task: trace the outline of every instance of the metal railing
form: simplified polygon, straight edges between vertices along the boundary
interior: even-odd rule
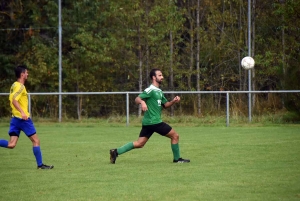
[[[300,90],[278,90],[276,91],[164,91],[164,94],[226,94],[226,126],[229,127],[230,123],[230,114],[229,110],[230,102],[229,103],[230,98],[230,94],[257,94],[278,93],[300,93]],[[122,95],[126,95],[126,126],[129,126],[129,95],[134,94],[139,94],[142,92],[132,92],[126,91],[128,92],[60,92],[56,92],[34,93],[28,93],[29,105],[29,111],[31,111],[31,96],[39,95],[118,95],[116,94]],[[2,95],[9,95],[9,93],[0,93],[0,97]],[[249,118],[249,121],[251,121],[251,118]],[[61,115],[61,110],[60,113]]]

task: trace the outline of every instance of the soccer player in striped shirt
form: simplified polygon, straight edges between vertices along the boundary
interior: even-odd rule
[[[145,112],[142,122],[142,128],[138,140],[133,142],[130,142],[118,148],[112,149],[110,151],[110,162],[115,165],[116,158],[120,155],[129,151],[136,148],[142,148],[147,142],[150,138],[154,132],[171,139],[171,147],[173,154],[173,163],[187,163],[191,160],[181,158],[179,148],[179,136],[177,132],[170,126],[166,123],[162,121],[161,116],[162,107],[167,108],[180,101],[180,97],[176,96],[173,100],[169,102],[165,97],[162,91],[159,87],[163,80],[163,76],[161,70],[157,69],[152,69],[150,72],[150,77],[152,84],[140,94],[136,97],[135,102],[141,105],[141,109]]]
[[[0,138],[0,147],[12,149],[16,146],[19,138],[20,132],[23,131],[32,142],[33,148],[33,152],[36,159],[37,167],[39,169],[51,169],[55,166],[51,165],[50,166],[43,164],[42,159],[42,155],[40,147],[40,141],[36,133],[36,130],[32,121],[30,117],[30,114],[28,110],[28,98],[26,89],[24,84],[27,79],[28,75],[28,71],[26,65],[20,65],[15,68],[15,73],[17,80],[12,85],[10,91],[9,99],[12,112],[12,117],[10,123],[10,127],[8,133],[10,137],[9,141]]]

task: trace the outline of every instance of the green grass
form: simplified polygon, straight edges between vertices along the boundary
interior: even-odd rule
[[[215,126],[198,127],[180,126],[180,124],[170,124],[180,133],[180,147],[182,157],[191,158],[191,164],[173,164],[170,143],[168,139],[155,134],[143,149],[133,150],[118,157],[117,162],[113,165],[109,163],[109,149],[118,147],[137,138],[141,126],[131,126],[127,127],[123,124],[101,125],[94,123],[53,123],[37,122],[36,127],[41,141],[44,163],[56,165],[53,170],[37,170],[31,147],[31,143],[23,133],[20,138],[17,147],[12,150],[0,148],[0,200],[11,201],[23,200],[27,201],[44,200],[62,201],[133,200],[173,201],[182,200],[202,200],[206,201],[221,200],[260,200],[264,201],[281,200],[291,201],[300,199],[300,125],[259,126],[247,125],[236,127]],[[0,138],[8,139],[7,131],[9,123],[0,123]]]

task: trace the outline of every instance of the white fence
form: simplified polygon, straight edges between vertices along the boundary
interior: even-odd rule
[[[172,94],[176,95],[185,94],[226,94],[226,126],[228,127],[230,123],[230,111],[229,113],[230,104],[229,99],[230,101],[230,94],[248,94],[248,96],[251,96],[251,94],[258,94],[277,93],[281,94],[290,93],[300,93],[300,90],[280,90],[276,91],[164,91],[164,94]],[[134,94],[136,95],[142,92],[60,92],[62,93],[56,92],[48,92],[46,93],[28,93],[29,101],[29,111],[31,111],[31,96],[55,95],[57,95],[61,97],[63,95],[118,95],[116,94],[122,95],[126,95],[126,124],[128,127],[129,123],[129,113],[130,109],[129,104],[129,96]],[[59,106],[60,112],[59,110],[59,115],[58,119],[60,123],[61,121],[61,106]],[[0,93],[0,96],[7,96],[10,94],[8,93]],[[251,122],[251,108],[249,111],[249,122]]]

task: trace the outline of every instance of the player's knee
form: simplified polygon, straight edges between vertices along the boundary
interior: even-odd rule
[[[174,133],[171,137],[171,142],[174,143],[178,143],[179,141],[179,135],[176,133]]]
[[[32,141],[34,147],[35,146],[40,146],[40,140],[38,139],[34,139],[36,140]]]
[[[172,139],[178,141],[179,140],[179,136],[176,132],[172,137]]]

